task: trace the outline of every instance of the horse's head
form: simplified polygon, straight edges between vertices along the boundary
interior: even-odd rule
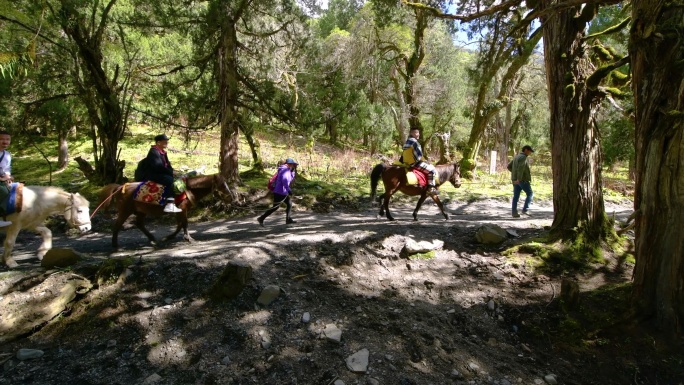
[[[449,180],[452,185],[456,188],[458,188],[461,186],[460,173],[460,165],[458,162],[454,162],[456,163],[453,163],[453,172]]]
[[[85,232],[91,230],[91,224],[89,210],[89,201],[79,194],[69,194],[69,200],[68,205],[65,210],[64,217],[70,227],[78,228],[80,232]]]

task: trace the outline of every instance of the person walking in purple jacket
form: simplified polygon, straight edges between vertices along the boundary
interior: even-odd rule
[[[278,209],[283,201],[286,205],[286,224],[292,224],[297,223],[291,217],[291,210],[292,206],[291,201],[291,191],[290,186],[295,177],[297,164],[292,158],[287,158],[284,164],[280,165],[278,169],[273,192],[273,205],[263,214],[257,218],[260,225],[264,227],[264,221],[267,217]]]

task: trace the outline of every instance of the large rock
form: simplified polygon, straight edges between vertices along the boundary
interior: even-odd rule
[[[407,237],[403,248],[400,253],[401,258],[408,258],[413,255],[418,254],[424,254],[443,248],[444,242],[440,240],[426,241],[416,241],[413,239]]]
[[[252,278],[252,267],[249,265],[241,262],[231,261],[224,269],[220,276],[218,277],[210,290],[210,295],[213,299],[218,300],[226,299],[231,300],[237,298],[242,291],[249,283]]]
[[[70,248],[52,248],[45,254],[41,262],[41,266],[48,269],[55,267],[67,267],[76,264],[83,259],[83,255]]]
[[[0,298],[0,343],[8,342],[35,331],[63,312],[69,303],[76,298],[77,294],[84,294],[92,288],[92,284],[88,279],[69,272],[59,272],[54,274],[47,275],[40,283],[24,291],[18,290],[10,292]]]
[[[508,238],[508,234],[505,229],[495,224],[485,224],[477,229],[475,236],[477,241],[484,244],[496,244],[500,243],[504,241]]]

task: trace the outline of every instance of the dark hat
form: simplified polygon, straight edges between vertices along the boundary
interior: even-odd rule
[[[526,150],[530,150],[530,152],[534,153],[534,151],[532,147],[528,145],[526,145],[522,147],[522,152],[524,152]]]
[[[169,139],[165,134],[161,134],[156,136],[155,135],[155,139],[154,137],[155,142],[162,141],[168,141]]]
[[[291,158],[287,158],[285,162],[287,164],[291,164],[298,165],[298,163]]]

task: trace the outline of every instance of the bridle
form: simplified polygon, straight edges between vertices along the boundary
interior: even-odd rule
[[[91,223],[89,218],[85,221],[79,221],[78,209],[78,206],[75,205],[75,194],[70,192],[68,200],[68,205],[64,208],[65,216],[66,220],[66,213],[69,212],[69,217],[66,222],[73,227],[79,228],[77,227]]]

